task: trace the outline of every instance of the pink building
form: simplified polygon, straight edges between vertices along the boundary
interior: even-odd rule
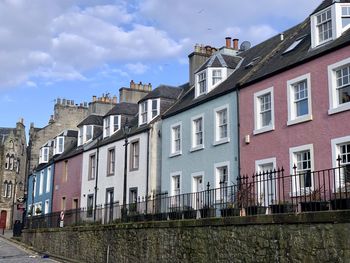
[[[240,146],[240,165],[242,174],[251,175],[255,172],[264,172],[283,167],[286,175],[297,174],[293,182],[286,182],[295,190],[284,194],[290,196],[299,196],[304,193],[319,189],[326,195],[330,196],[331,190],[350,183],[350,42],[349,23],[345,19],[345,15],[350,9],[350,1],[324,1],[303,23],[259,45],[268,50],[257,55],[257,65],[250,65],[256,68],[251,75],[244,80],[239,92]],[[335,171],[331,171],[332,176],[324,173],[313,174],[312,171],[327,169],[338,166],[340,160],[340,165],[345,165],[346,169],[339,174]],[[270,187],[271,196],[263,198],[268,199],[277,199],[279,184],[273,181]],[[266,189],[266,185],[260,187]]]
[[[80,208],[81,183],[82,163],[82,157],[83,155],[81,146],[71,150],[61,156],[55,163],[55,169],[54,180],[52,212],[64,211],[73,209]]]

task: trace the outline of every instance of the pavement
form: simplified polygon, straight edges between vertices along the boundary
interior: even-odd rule
[[[12,230],[5,230],[4,235],[0,231],[0,263],[12,263],[16,262],[27,263],[41,263],[64,262],[62,261],[58,261],[48,257],[45,255],[40,254],[31,249],[27,247],[23,244],[13,239],[12,238]]]

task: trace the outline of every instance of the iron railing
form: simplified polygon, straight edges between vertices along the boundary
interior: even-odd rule
[[[283,168],[255,174],[251,176],[239,176],[234,184],[227,186],[227,182],[220,182],[220,188],[210,189],[209,182],[205,191],[170,196],[166,193],[147,198],[138,198],[136,203],[127,204],[125,208],[118,202],[93,207],[70,210],[64,212],[63,226],[79,225],[95,223],[110,224],[120,222],[131,222],[182,219],[196,219],[210,217],[219,217],[287,213],[318,211],[346,209],[350,209],[350,165],[340,166],[339,167],[317,171],[308,171],[298,172],[298,168],[294,166],[292,175],[286,175]],[[26,224],[27,228],[60,227],[61,212],[55,212],[48,214],[26,218]],[[123,219],[123,209],[127,210]]]

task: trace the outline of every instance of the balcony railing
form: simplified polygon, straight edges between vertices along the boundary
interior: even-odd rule
[[[149,221],[195,219],[210,217],[245,216],[284,213],[309,212],[346,209],[350,209],[350,171],[349,166],[340,166],[335,168],[317,171],[307,171],[303,173],[298,173],[295,167],[292,175],[286,175],[283,168],[247,176],[239,176],[234,184],[226,187],[226,183],[221,183],[219,188],[210,189],[209,182],[205,191],[170,196],[166,193],[147,198],[138,198],[136,203],[127,204],[125,208],[117,202],[93,207],[70,210],[64,212],[63,226],[79,225],[92,223],[111,224],[119,222],[132,222]],[[60,227],[61,211],[27,218],[26,224],[27,228]],[[123,209],[127,210],[123,219]]]

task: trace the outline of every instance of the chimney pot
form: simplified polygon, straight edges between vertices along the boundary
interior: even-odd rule
[[[93,98],[93,102],[95,102],[97,97],[94,95]]]
[[[235,38],[234,40],[233,38],[233,48],[234,50],[238,50],[239,39]]]
[[[225,38],[226,40],[226,48],[231,48],[231,37],[227,37]]]

